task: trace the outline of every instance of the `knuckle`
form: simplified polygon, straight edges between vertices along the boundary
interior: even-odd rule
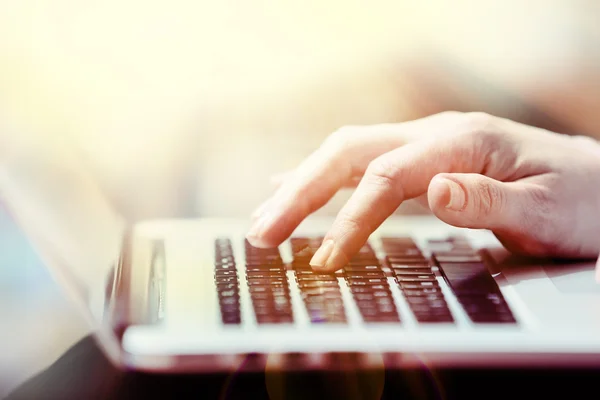
[[[531,208],[535,210],[541,211],[543,213],[550,213],[552,209],[555,202],[555,197],[550,190],[544,187],[531,188],[528,192],[531,200]]]
[[[576,143],[580,148],[588,150],[588,149],[592,149],[597,153],[600,148],[600,141],[592,137],[583,135],[577,135],[571,137],[571,138],[575,144]]]
[[[486,113],[482,112],[467,112],[469,113],[464,113],[460,116],[461,122],[466,129],[472,130],[479,131],[487,129],[489,126],[494,124],[496,117]]]
[[[544,241],[543,235],[550,230],[547,229],[554,218],[554,211],[556,207],[556,202],[555,198],[547,188],[538,187],[528,190],[528,201],[525,202],[526,205],[522,208],[522,219],[524,222],[526,227],[539,236],[542,241]]]
[[[596,144],[598,143],[597,140],[596,140],[589,136],[581,135],[574,135],[576,136],[572,136],[572,139],[576,141],[578,141],[582,144],[587,145]]]
[[[324,152],[334,159],[337,159],[345,156],[355,145],[357,136],[359,135],[358,128],[353,126],[345,126],[330,134],[322,146]]]
[[[369,164],[365,175],[367,178],[369,183],[385,190],[391,190],[396,186],[397,176],[397,169],[396,165],[386,158],[378,158]]]
[[[461,117],[464,113],[457,111],[447,110],[449,111],[443,111],[439,113],[435,114],[435,117],[442,119],[456,119]]]
[[[475,141],[483,141],[494,140],[497,136],[495,126],[496,128],[496,118],[488,114],[480,112],[472,112],[463,114],[458,118],[457,129],[459,133]]]
[[[499,166],[511,162],[506,156],[514,153],[509,150],[509,144],[508,137],[499,129],[498,118],[485,113],[477,112],[472,113],[467,113],[460,117],[456,128],[459,141],[455,142],[456,146],[455,150],[464,152],[463,159],[470,159],[477,171],[485,175],[492,170],[497,170]],[[502,153],[502,157],[498,156]]]
[[[346,126],[345,126],[338,129],[332,133],[328,136],[325,143],[337,143],[341,141],[347,133],[347,131],[350,129]]]
[[[343,126],[329,135],[326,140],[325,144],[332,147],[341,147],[345,146],[355,137],[356,133],[356,127],[352,126]]]
[[[370,227],[367,220],[362,220],[354,215],[349,213],[340,213],[339,217],[338,230],[344,236],[353,236],[360,232],[365,231],[369,231]]]
[[[314,197],[315,196],[311,196],[311,190],[306,186],[300,186],[294,194],[295,203],[296,211],[303,215],[308,215],[315,211],[319,208],[319,205]]]
[[[477,209],[479,214],[483,216],[492,214],[494,212],[500,212],[504,209],[505,199],[504,193],[496,186],[486,180],[482,180],[477,183],[476,188]]]

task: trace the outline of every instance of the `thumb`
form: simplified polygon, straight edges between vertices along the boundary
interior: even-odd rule
[[[600,254],[596,264],[596,280],[599,284],[600,283]]]
[[[530,199],[524,192],[523,184],[516,182],[504,183],[479,174],[444,173],[436,175],[431,181],[428,190],[428,200],[430,208],[435,215],[443,221],[455,226],[478,229],[499,229],[505,227],[514,228],[522,223],[522,210],[526,208]]]

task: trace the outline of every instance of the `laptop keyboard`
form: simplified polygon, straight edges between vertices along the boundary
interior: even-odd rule
[[[368,242],[343,269],[333,274],[315,273],[308,263],[324,238],[292,237],[290,241],[293,259],[289,265],[284,262],[278,249],[259,249],[245,241],[245,277],[257,324],[289,324],[294,322],[290,285],[297,287],[311,324],[348,324],[341,287],[346,286],[351,294],[351,298],[365,324],[383,323],[400,325],[402,317],[389,285],[396,285],[418,324],[453,324],[455,320],[434,270],[438,269],[453,295],[472,323],[516,324],[515,319],[500,290],[481,257],[464,238],[454,237],[442,240],[431,240],[426,244],[431,256],[427,257],[410,237],[383,237],[380,242],[384,257],[379,258]],[[225,238],[215,240],[215,280],[223,324],[241,324],[240,301],[240,284],[231,241]]]

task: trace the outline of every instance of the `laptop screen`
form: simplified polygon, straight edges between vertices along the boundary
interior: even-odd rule
[[[104,301],[102,294],[111,270],[118,258],[125,224],[111,207],[89,173],[74,144],[67,135],[28,131],[15,126],[6,127],[6,120],[0,119],[4,124],[0,129],[0,137],[3,147],[3,160],[0,172],[0,190],[1,198],[9,212],[20,227],[53,275],[78,305],[82,306],[88,316],[98,325]]]

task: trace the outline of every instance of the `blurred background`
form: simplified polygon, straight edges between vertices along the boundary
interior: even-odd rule
[[[600,138],[600,4],[592,0],[415,1],[401,0],[240,0],[236,1],[148,0],[0,0],[0,126],[11,126],[0,133],[0,156],[4,158],[11,143],[22,132],[28,132],[51,153],[67,144],[75,146],[108,199],[129,221],[155,217],[212,216],[245,217],[272,192],[269,176],[293,168],[332,132],[343,125],[400,122],[446,110],[484,111],[566,134],[583,134]],[[53,360],[87,330],[41,264],[30,244],[5,211],[0,219],[0,387],[6,390]],[[335,213],[348,194],[342,192],[321,213]]]

